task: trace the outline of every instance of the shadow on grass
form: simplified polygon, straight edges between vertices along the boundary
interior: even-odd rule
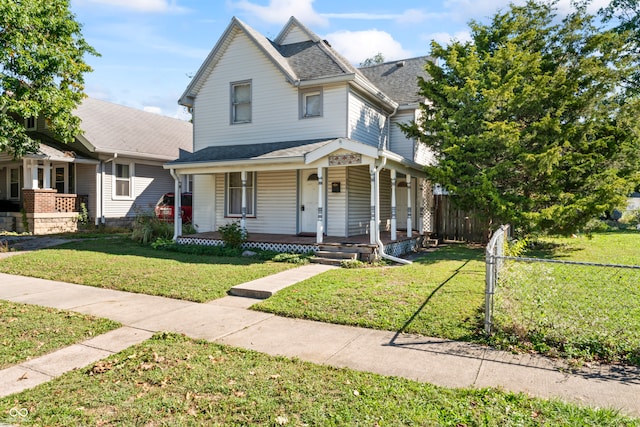
[[[408,328],[424,309],[428,305],[430,301],[436,294],[441,289],[448,283],[456,277],[472,260],[467,258],[464,263],[460,266],[445,280],[436,287],[430,294],[418,309],[404,324],[395,334],[390,341],[388,345],[395,346],[400,346],[404,345],[396,342],[396,341],[401,334],[405,332],[407,328]],[[460,259],[458,258],[446,258],[449,259]]]

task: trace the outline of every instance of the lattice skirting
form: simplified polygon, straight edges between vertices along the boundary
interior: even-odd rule
[[[317,252],[318,246],[314,244],[279,243],[271,242],[247,242],[243,244],[243,248],[250,249],[254,248],[279,252],[297,253]],[[424,242],[425,236],[420,236],[412,239],[385,245],[385,253],[389,255],[397,257],[416,250],[422,246]],[[211,246],[221,246],[225,243],[221,240],[208,239],[193,237],[180,237],[176,240],[178,244],[195,244]]]
[[[309,244],[281,243],[267,242],[245,242],[242,247],[245,249],[257,249],[266,250],[284,253],[300,253],[315,252],[319,249],[317,245]],[[180,237],[176,240],[178,244],[195,244],[213,246],[221,246],[225,243],[221,240],[206,239],[189,237]]]

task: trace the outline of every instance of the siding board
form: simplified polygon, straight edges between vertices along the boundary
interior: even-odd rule
[[[346,205],[348,189],[347,182],[347,167],[335,167],[328,169],[327,176],[327,229],[326,231],[328,236],[338,236],[343,237],[347,235],[347,230],[346,217],[347,213]],[[334,193],[331,190],[332,183],[340,183],[340,193]]]
[[[370,187],[370,176],[368,166],[358,166],[356,167],[349,167],[347,171],[348,199],[349,210],[348,215],[348,228],[349,236],[361,235],[369,233],[370,209],[371,204]]]

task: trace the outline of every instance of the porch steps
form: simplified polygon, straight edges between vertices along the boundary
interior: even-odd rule
[[[315,256],[310,261],[314,263],[340,266],[343,260],[359,260],[367,262],[373,259],[375,246],[369,245],[330,243],[326,244],[320,244]]]

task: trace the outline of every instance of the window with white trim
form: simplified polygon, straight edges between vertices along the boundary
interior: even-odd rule
[[[323,112],[322,103],[323,105],[322,93],[321,89],[314,89],[312,90],[306,90],[300,92],[300,117],[302,118],[321,117]]]
[[[115,173],[113,174],[114,178],[114,192],[113,190],[114,197],[123,198],[131,198],[133,193],[133,164],[125,163],[114,163]]]
[[[250,123],[252,119],[252,98],[251,81],[239,82],[231,83],[231,123],[234,124]]]
[[[242,216],[242,185],[241,172],[226,173],[226,216],[234,217],[238,217]],[[246,189],[246,216],[255,216],[255,180],[256,174],[252,172],[247,172]]]

